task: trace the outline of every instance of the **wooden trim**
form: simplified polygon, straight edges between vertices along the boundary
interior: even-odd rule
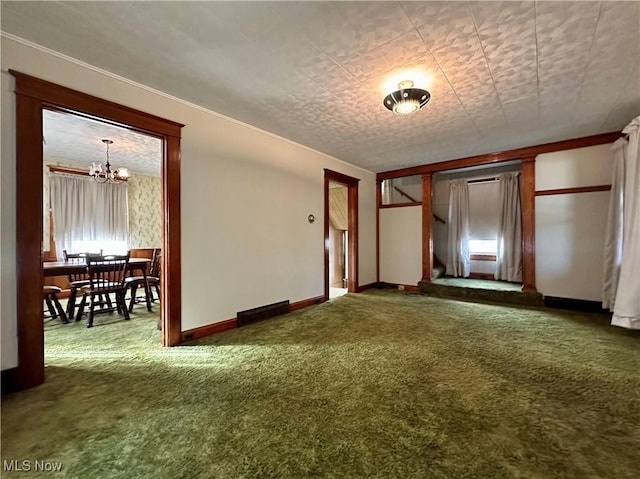
[[[9,72],[16,80],[16,93],[43,101],[44,103],[61,109],[106,119],[119,124],[124,124],[154,135],[181,137],[181,129],[185,125],[153,115],[88,94],[84,93],[10,69]]]
[[[356,293],[359,282],[358,278],[359,274],[358,267],[359,262],[358,243],[358,183],[354,185],[349,185],[348,192],[348,240],[349,256],[348,260],[349,266],[348,292]]]
[[[594,186],[578,187],[557,189],[539,190],[535,192],[535,196],[560,195],[594,192],[611,191],[611,185],[596,185]]]
[[[380,209],[393,208],[403,207],[420,206],[422,205],[422,202],[407,202],[405,203],[397,203],[393,204],[381,205],[379,207]]]
[[[470,260],[477,261],[496,261],[497,259],[496,255],[486,254],[471,254],[470,256]]]
[[[181,138],[174,136],[167,136],[165,142],[164,160],[162,167],[163,213],[163,241],[161,273],[161,320],[162,342],[163,346],[175,346],[181,342],[181,295],[181,199],[180,191],[181,159]]]
[[[377,174],[377,179],[382,180],[400,177],[417,175],[473,166],[485,165],[531,157],[546,153],[612,143],[621,136],[621,132],[611,132],[602,134],[527,147],[457,159],[424,165],[387,171]]]
[[[357,292],[360,293],[369,289],[377,288],[379,284],[378,280],[377,282],[370,283],[363,285],[358,286]]]
[[[190,341],[203,338],[208,336],[226,331],[237,327],[237,318],[232,318],[223,321],[192,329],[186,330],[181,333],[181,342]]]
[[[290,304],[290,311],[293,312],[324,302],[324,296],[319,296],[307,299],[296,302]]]
[[[358,217],[358,191],[359,179],[324,168],[324,297],[323,301],[329,300],[329,242],[329,190],[330,182],[334,182],[345,184],[348,189],[348,287],[348,292],[353,293],[357,291],[358,283],[358,226],[359,222]]]
[[[491,280],[495,281],[495,279],[494,274],[488,273],[487,273],[470,272],[469,277],[469,279],[474,279]]]
[[[324,223],[323,225],[324,247],[324,290],[323,301],[329,301],[329,273],[330,251],[330,202],[329,198],[330,186],[330,180],[325,171],[324,184],[324,212],[323,219]]]
[[[232,318],[223,321],[183,331],[181,334],[181,341],[184,342],[199,339],[226,331],[237,328],[237,318]],[[290,304],[290,312],[294,312],[314,305],[319,304],[325,301],[324,296],[319,296],[295,302]]]
[[[352,177],[342,173],[331,170],[326,168],[324,169],[325,177],[329,177],[329,180],[335,182],[343,184],[350,186],[354,186],[361,182],[359,178]]]
[[[430,282],[433,274],[433,252],[432,229],[432,217],[433,213],[432,206],[432,174],[426,174],[422,176],[422,281]]]
[[[521,192],[522,208],[523,262],[522,269],[523,291],[528,292],[536,292],[535,277],[535,157],[528,157],[523,160],[521,182],[522,188]]]
[[[39,99],[16,93],[16,249],[17,303],[18,365],[16,369],[15,385],[18,390],[24,389],[44,383],[44,334],[42,318],[42,288],[44,283],[41,260],[42,256],[42,245],[43,175],[32,172],[42,171],[43,157],[42,128],[42,103]]]
[[[375,237],[376,245],[376,282],[380,282],[380,209],[382,198],[381,185],[381,181],[377,181],[376,184],[377,185],[376,192],[376,239]]]
[[[180,251],[180,185],[179,181],[180,159],[180,133],[182,125],[80,92],[14,71],[8,70],[15,79],[16,112],[16,235],[17,295],[16,299],[18,342],[18,363],[16,375],[16,388],[24,389],[41,384],[44,380],[44,338],[42,316],[42,221],[33,221],[33,217],[41,219],[43,205],[42,194],[32,194],[43,191],[43,174],[33,175],[33,171],[42,171],[43,160],[42,127],[42,110],[52,108],[104,119],[109,122],[127,125],[135,130],[161,138],[164,144],[163,167],[164,174],[163,199],[165,234],[163,249],[163,298],[162,305],[163,345],[177,345],[181,340]]]

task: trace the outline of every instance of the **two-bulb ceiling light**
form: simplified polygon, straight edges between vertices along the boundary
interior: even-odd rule
[[[383,99],[383,103],[386,108],[398,115],[408,115],[416,112],[426,105],[431,98],[431,94],[426,90],[418,88],[414,88],[414,82],[409,80],[399,82],[397,90],[389,94]]]
[[[106,145],[106,160],[105,169],[103,170],[101,163],[93,163],[89,169],[89,173],[94,179],[96,181],[100,183],[120,183],[125,181],[128,179],[129,175],[128,169],[122,167],[112,171],[109,159],[109,145],[113,144],[113,141],[109,139],[104,139],[100,140]]]

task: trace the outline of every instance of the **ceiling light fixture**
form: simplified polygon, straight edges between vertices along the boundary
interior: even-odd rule
[[[398,115],[405,115],[415,113],[427,104],[431,98],[431,94],[426,90],[418,88],[414,88],[414,82],[409,80],[398,83],[398,90],[389,94],[384,98],[383,103],[386,108]]]
[[[113,144],[113,141],[109,139],[103,139],[101,140],[106,146],[106,158],[105,171],[102,167],[102,163],[98,163],[98,165],[94,162],[89,169],[89,173],[94,179],[96,181],[100,183],[121,183],[127,180],[129,173],[127,168],[119,168],[112,172],[111,169],[111,165],[109,159],[109,145]]]

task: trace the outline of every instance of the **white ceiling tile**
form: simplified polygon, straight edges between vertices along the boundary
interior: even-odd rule
[[[184,99],[367,168],[383,170],[574,137],[628,122],[632,114],[639,114],[640,2],[164,2],[1,2],[2,30]],[[392,115],[382,104],[385,82],[407,73],[416,70],[428,76],[425,86],[433,96],[427,107],[406,119]]]
[[[536,9],[536,31],[538,55],[543,59],[559,55],[570,56],[575,55],[588,54],[593,37],[600,10],[600,2],[540,1],[535,3]]]

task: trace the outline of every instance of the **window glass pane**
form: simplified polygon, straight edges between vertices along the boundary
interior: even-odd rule
[[[422,196],[422,180],[421,175],[410,176],[385,180],[381,181],[381,191],[382,205],[388,205],[406,203],[412,203],[421,202]]]
[[[497,240],[493,239],[483,240],[473,240],[469,240],[469,250],[471,254],[488,254],[495,255],[497,252]]]

